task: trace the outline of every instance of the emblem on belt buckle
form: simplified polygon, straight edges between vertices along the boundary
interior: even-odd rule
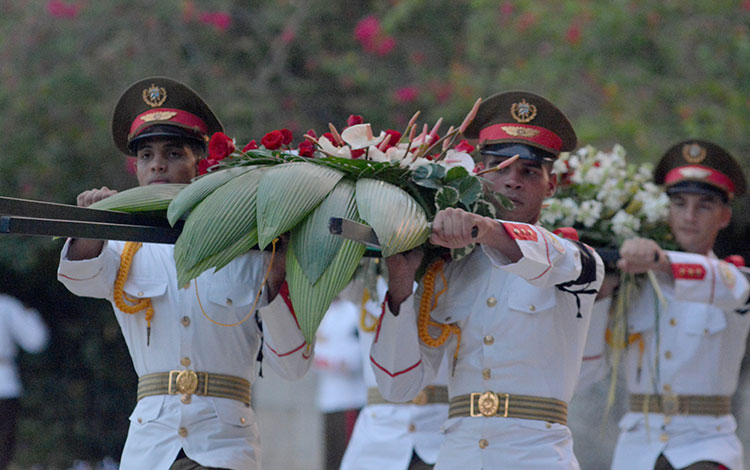
[[[184,394],[193,394],[196,390],[198,386],[198,376],[194,371],[190,370],[181,370],[177,375],[175,381],[177,393]]]
[[[481,394],[477,393],[471,393],[470,410],[470,416],[474,417],[479,416],[491,417],[496,415],[499,408],[499,397],[493,391],[487,391]],[[474,404],[476,395],[478,395],[476,407],[480,413],[475,412]]]
[[[661,396],[661,403],[662,413],[666,416],[671,416],[679,414],[679,399],[677,395],[673,394],[665,394]]]
[[[421,390],[415,397],[416,398],[412,399],[412,404],[419,405],[423,405],[427,404],[428,400],[427,392],[425,390]]]

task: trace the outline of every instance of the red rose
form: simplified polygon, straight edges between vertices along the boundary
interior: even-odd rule
[[[316,133],[312,128],[305,133],[305,135],[308,135],[316,139],[317,139],[317,135]]]
[[[250,150],[258,149],[259,147],[256,141],[257,140],[252,139],[243,149],[243,152],[246,152]]]
[[[389,129],[385,131],[385,132],[387,136],[390,136],[388,143],[381,151],[385,151],[389,148],[393,147],[398,143],[402,136],[402,134],[398,131],[390,129]]]
[[[268,150],[275,150],[281,147],[284,138],[282,134],[279,130],[274,130],[264,135],[261,140],[261,144]]]
[[[354,114],[350,115],[349,116],[347,120],[347,127],[348,127],[359,124],[363,124],[364,120],[362,116],[360,115],[352,115]]]
[[[356,159],[360,157],[365,153],[365,149],[355,149],[351,150],[351,155],[352,159]]]
[[[474,151],[475,147],[468,143],[468,141],[464,139],[460,141],[458,145],[456,145],[454,149],[457,151],[461,152],[470,153]]]
[[[292,142],[293,138],[293,136],[292,132],[285,128],[279,131],[282,135],[283,139],[282,140],[282,144],[284,145],[288,145]]]
[[[222,160],[236,150],[232,139],[222,132],[214,133],[209,142],[209,158],[216,160]]]
[[[298,147],[298,152],[299,156],[306,157],[314,157],[315,147],[312,142],[305,140],[300,143]]]
[[[201,175],[207,173],[208,168],[218,163],[218,160],[215,160],[210,158],[206,158],[201,160],[200,160],[198,164],[198,173]]]

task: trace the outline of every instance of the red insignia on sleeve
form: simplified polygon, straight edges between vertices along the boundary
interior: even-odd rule
[[[684,279],[701,280],[705,278],[706,274],[706,270],[703,265],[699,264],[681,263],[672,264],[672,268],[673,274],[676,279]]]
[[[745,266],[745,262],[744,258],[740,255],[730,255],[723,259],[725,261],[734,265],[737,267],[743,267]]]
[[[508,234],[512,239],[519,240],[538,241],[538,237],[536,231],[528,225],[524,224],[519,224],[506,222],[502,224],[504,228]]]
[[[579,241],[578,233],[576,229],[572,227],[561,227],[553,231],[554,234],[567,239],[572,240]]]

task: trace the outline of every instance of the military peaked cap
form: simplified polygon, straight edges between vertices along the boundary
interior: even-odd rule
[[[488,98],[481,103],[476,116],[465,131],[464,136],[471,139],[478,139],[481,153],[508,156],[508,149],[520,149],[519,145],[528,146],[542,151],[520,154],[521,158],[548,160],[555,160],[561,151],[573,151],[577,143],[577,137],[570,122],[561,110],[545,98],[527,91],[509,91],[496,94]]]
[[[114,111],[112,121],[112,133],[115,144],[124,154],[133,155],[136,150],[135,144],[140,140],[152,137],[173,137],[192,140],[201,143],[205,146],[212,133],[223,131],[223,127],[211,109],[196,92],[184,84],[166,77],[148,77],[133,84],[120,96]]]
[[[691,139],[675,144],[663,155],[654,172],[654,181],[658,184],[663,184],[670,195],[678,192],[707,193],[717,193],[727,199],[744,194],[746,190],[746,181],[740,166],[734,158],[725,149],[714,143],[703,140]]]

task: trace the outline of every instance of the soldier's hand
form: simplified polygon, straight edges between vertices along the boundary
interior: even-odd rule
[[[416,273],[421,263],[423,256],[423,250],[419,247],[404,253],[401,253],[387,257],[385,260],[388,273],[389,284],[388,288],[389,298],[389,305],[394,314],[398,314],[398,306],[407,298],[412,294]]]
[[[110,189],[105,186],[101,187],[102,188],[88,190],[81,193],[77,196],[77,206],[82,207],[88,207],[92,204],[106,198],[111,196],[117,193],[118,191]]]
[[[451,208],[447,208],[437,213],[432,224],[432,233],[429,240],[436,245],[448,248],[461,248],[469,245],[472,243],[482,243],[485,235],[491,232],[491,228],[497,225],[493,220],[476,214],[467,212],[461,209]]]
[[[664,270],[665,262],[668,267],[668,260],[666,254],[656,242],[652,240],[643,238],[634,238],[625,241],[620,249],[620,258],[617,263],[617,267],[621,270],[628,273],[642,273],[651,270]]]

